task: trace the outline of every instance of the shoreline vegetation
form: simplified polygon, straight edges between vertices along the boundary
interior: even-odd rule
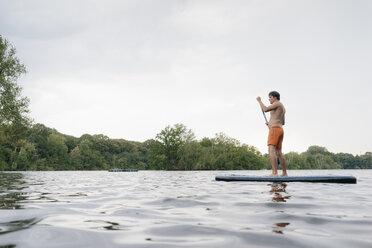
[[[16,56],[16,48],[0,35],[0,171],[55,170],[106,170],[115,168],[122,169],[155,170],[244,170],[267,169],[271,168],[267,154],[261,154],[255,147],[240,143],[238,140],[229,137],[222,133],[216,134],[215,138],[204,138],[197,141],[193,132],[181,123],[165,127],[155,138],[142,142],[129,141],[122,139],[111,139],[103,134],[95,135],[84,134],[79,138],[63,134],[42,124],[34,124],[29,115],[29,99],[21,95],[22,88],[16,82],[21,75],[26,73],[26,69]],[[288,169],[372,169],[372,153],[368,152],[363,155],[356,156],[346,153],[331,153],[326,148],[317,146],[310,146],[306,152],[300,153],[292,152],[285,154]]]
[[[84,134],[79,138],[63,134],[42,124],[34,124],[25,131],[25,136],[14,144],[1,142],[0,159],[0,171],[54,170],[93,170],[126,169],[149,170],[258,170],[271,168],[268,155],[260,153],[255,147],[240,143],[238,140],[229,137],[222,133],[216,134],[215,138],[204,138],[200,140],[196,140],[192,131],[181,124],[166,127],[153,139],[142,142],[130,141],[122,139],[111,139],[103,134],[95,135]],[[285,154],[288,169],[372,169],[372,153],[368,152],[363,155],[354,155],[346,153],[331,153],[325,147],[311,146],[304,153],[290,152]]]

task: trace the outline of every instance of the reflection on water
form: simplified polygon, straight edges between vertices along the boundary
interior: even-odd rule
[[[8,222],[2,223],[0,223],[0,235],[3,234],[11,232],[17,231],[28,228],[37,223],[38,221],[37,219],[33,218],[31,219],[21,220]]]
[[[371,247],[370,233],[372,224],[371,204],[372,171],[366,176],[361,176],[360,183],[353,185],[294,183],[240,182],[228,182],[214,181],[217,171],[183,172],[141,171],[135,174],[101,172],[72,171],[70,172],[40,172],[0,173],[0,248],[29,247],[67,248],[84,247],[96,248],[101,247],[149,247],[153,248],[186,247],[216,248],[223,247],[363,247]],[[241,174],[253,174],[261,172],[246,171]],[[332,174],[346,173],[341,170]],[[315,173],[327,174],[323,171]],[[304,174],[311,173],[299,171]]]
[[[286,191],[287,185],[286,183],[276,182],[267,185],[270,186],[270,195],[272,195],[272,201],[275,202],[287,202],[287,200],[291,197]],[[286,222],[280,222],[278,223],[274,223],[273,229],[272,232],[279,234],[284,234],[284,230],[286,226],[290,225],[290,223]]]
[[[126,230],[128,229],[118,223],[109,221],[99,220],[88,220],[84,222],[96,224],[96,225],[90,228],[95,229],[103,229],[111,231]]]
[[[20,203],[27,198],[25,194],[25,193],[21,191],[27,187],[27,186],[23,180],[23,175],[20,173],[0,173],[0,209],[18,209],[22,208],[21,204]]]
[[[27,194],[22,191],[28,187],[24,179],[23,174],[19,173],[0,173],[0,211],[13,210],[18,210],[23,209],[22,202],[27,199]],[[35,218],[31,218],[19,220],[15,220],[6,222],[2,222],[2,218],[0,218],[0,235],[18,231],[29,228],[37,223],[39,221]],[[13,248],[17,246],[13,244],[7,244],[5,245],[0,245],[0,248]]]
[[[287,226],[291,224],[289,223],[275,223],[273,228],[273,232],[280,234],[284,234],[283,229]]]
[[[285,202],[292,196],[288,195],[284,195],[287,194],[286,190],[287,184],[285,183],[273,183],[267,185],[271,186],[270,193],[271,194],[273,195],[272,200],[274,202]]]

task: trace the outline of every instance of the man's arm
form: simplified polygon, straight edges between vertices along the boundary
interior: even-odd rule
[[[268,106],[268,107],[265,106],[261,100],[261,98],[259,97],[257,97],[257,101],[259,102],[261,108],[264,112],[268,112],[277,108],[278,104],[277,102],[273,103],[273,104]]]

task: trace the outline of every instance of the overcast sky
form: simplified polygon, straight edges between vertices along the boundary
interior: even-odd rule
[[[26,65],[28,73],[19,79],[24,95],[30,99],[31,115],[34,121],[56,129],[60,132],[78,137],[84,134],[104,134],[111,138],[144,141],[153,137],[168,125],[181,123],[193,130],[197,138],[212,137],[221,132],[244,143],[257,147],[261,152],[266,153],[267,130],[256,97],[261,96],[268,105],[268,91],[275,90],[280,92],[282,102],[287,110],[283,152],[302,152],[312,145],[325,146],[331,153],[343,152],[359,154],[372,150],[372,112],[370,108],[372,91],[372,1],[316,0],[307,1],[291,0],[220,1],[216,0],[142,0],[125,1],[103,0],[98,1],[60,0],[0,0],[0,34],[16,47],[19,59]]]

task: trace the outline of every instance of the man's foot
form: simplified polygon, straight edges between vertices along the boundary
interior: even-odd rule
[[[288,177],[287,173],[284,173],[280,176],[283,177]]]
[[[278,177],[280,175],[276,174],[273,174],[273,173],[267,176],[268,177]]]

